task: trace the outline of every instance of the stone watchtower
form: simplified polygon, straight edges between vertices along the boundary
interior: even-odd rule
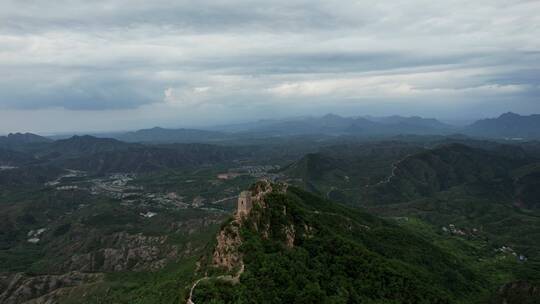
[[[238,198],[237,211],[237,216],[241,218],[241,217],[246,216],[248,215],[252,208],[252,195],[251,191],[242,191],[239,196]]]

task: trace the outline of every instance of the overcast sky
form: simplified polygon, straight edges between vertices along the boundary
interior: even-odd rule
[[[159,125],[169,127],[215,125],[229,122],[301,115],[316,115],[330,112],[347,115],[418,115],[457,120],[493,116],[509,111],[525,114],[540,113],[540,1],[469,0],[465,1],[319,1],[313,0],[231,1],[209,0],[186,1],[144,0],[54,0],[0,0],[0,133],[19,131],[39,132],[125,130]]]

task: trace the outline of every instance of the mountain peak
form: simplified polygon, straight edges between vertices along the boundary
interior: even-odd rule
[[[499,116],[500,119],[517,118],[521,117],[521,115],[511,112],[506,112],[508,113],[505,113]]]
[[[344,118],[340,116],[332,113],[329,113],[327,114],[323,116],[322,115],[322,119],[340,119]]]
[[[86,142],[90,143],[95,142],[116,142],[117,140],[111,138],[107,138],[97,137],[90,135],[75,135],[71,137],[63,140],[59,140],[58,142]]]
[[[9,133],[5,138],[14,143],[22,144],[33,143],[37,143],[50,142],[51,140],[45,137],[40,136],[32,133],[20,133],[16,132],[18,133]]]
[[[224,225],[216,237],[216,243],[212,256],[201,260],[199,274],[205,277],[194,282],[187,303],[266,303],[268,299],[287,299],[297,303],[351,303],[362,302],[385,303],[393,301],[404,303],[449,303],[448,292],[444,283],[444,275],[468,272],[464,266],[454,262],[455,258],[410,231],[367,214],[324,199],[295,187],[280,188],[275,184],[260,183],[262,190],[255,187],[243,193],[240,199],[261,194],[260,198],[249,214],[240,219],[234,219]],[[414,241],[415,251],[429,253],[422,256],[429,261],[421,264],[414,261],[400,258],[409,250],[407,242],[395,242],[401,238]],[[327,282],[349,282],[348,288],[356,293],[345,292],[336,296],[334,285]],[[453,286],[462,291],[470,285],[469,281],[458,279]],[[313,294],[303,295],[301,291],[317,285],[316,299]],[[377,282],[384,281],[388,284],[370,284],[365,277]],[[430,283],[437,287],[429,291],[424,288]],[[390,249],[396,258],[386,256]],[[283,284],[273,284],[273,282],[287,282]],[[214,275],[219,271],[225,275]],[[430,273],[429,278],[421,274]]]
[[[501,115],[497,118],[486,119],[480,120],[467,127],[466,133],[470,135],[479,136],[499,138],[514,138],[535,139],[540,138],[540,115],[533,115],[523,116],[512,112],[508,112]]]

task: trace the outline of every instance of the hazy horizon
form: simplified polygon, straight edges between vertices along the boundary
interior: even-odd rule
[[[241,125],[246,124],[254,124],[265,121],[282,121],[303,119],[310,118],[319,118],[325,115],[337,115],[346,118],[364,118],[378,120],[376,119],[386,118],[394,116],[409,117],[420,117],[426,119],[435,119],[443,123],[458,129],[470,125],[479,120],[496,118],[501,115],[509,112],[502,113],[492,117],[484,117],[473,119],[441,119],[434,117],[424,117],[417,115],[373,115],[367,114],[363,115],[341,114],[329,112],[320,115],[302,115],[255,119],[242,121],[233,121],[228,123],[199,125],[184,125],[166,124],[148,125],[134,128],[118,129],[77,130],[55,131],[25,130],[17,130],[6,132],[0,132],[0,136],[5,136],[11,133],[30,133],[43,136],[60,137],[75,135],[99,135],[116,134],[154,128],[175,129],[193,129],[219,131],[221,127],[233,126],[237,124]],[[529,115],[512,112],[512,113],[524,116]]]
[[[496,116],[509,111],[525,115],[540,113],[540,37],[540,1],[455,1],[451,2],[413,1],[402,3],[299,1],[254,2],[239,0],[223,2],[205,1],[125,1],[121,0],[53,2],[0,0],[0,70],[4,76],[0,80],[0,134],[15,132],[51,133],[124,131],[159,126],[173,128],[211,126],[268,119],[331,113],[348,116],[421,116],[447,121],[467,121]]]

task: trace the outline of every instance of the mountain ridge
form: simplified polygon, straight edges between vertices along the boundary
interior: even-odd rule
[[[265,192],[259,199],[253,199],[253,206],[247,215],[225,224],[218,236],[213,257],[235,257],[217,260],[237,261],[229,265],[215,264],[211,258],[202,263],[199,272],[208,274],[195,282],[191,289],[192,294],[186,303],[237,303],[245,301],[252,303],[285,303],[319,303],[380,302],[393,301],[401,303],[453,303],[483,294],[482,275],[468,268],[459,258],[428,242],[422,237],[386,221],[354,209],[330,202],[296,188],[271,185],[267,182],[258,182],[250,194],[256,197],[262,189],[277,188],[286,190]]]
[[[0,147],[8,148],[12,149],[15,148],[15,149],[25,145],[37,144],[50,143],[54,141],[51,139],[31,133],[10,133],[6,136],[0,136]]]
[[[228,136],[227,134],[220,132],[195,129],[180,128],[178,129],[169,129],[158,127],[154,127],[149,129],[141,129],[136,131],[128,132],[115,137],[117,139],[128,142],[153,143],[191,143],[203,141],[218,141]]]
[[[532,139],[536,139],[540,138],[540,114],[525,115],[525,116],[510,112],[507,112],[496,118],[483,119],[475,122],[465,128],[466,132],[471,135],[496,138]]]

